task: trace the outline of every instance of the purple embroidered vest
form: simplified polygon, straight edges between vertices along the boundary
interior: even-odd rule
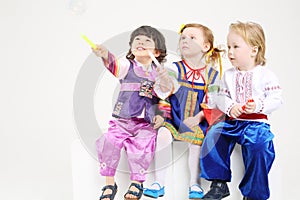
[[[151,123],[153,118],[156,114],[157,109],[159,100],[159,98],[155,95],[152,87],[154,83],[156,75],[156,70],[154,69],[146,75],[142,69],[136,65],[135,61],[132,61],[129,69],[128,73],[124,79],[120,80],[121,86],[118,98],[113,111],[112,116],[119,118],[124,118],[143,117],[147,122]],[[143,116],[140,115],[143,113]]]

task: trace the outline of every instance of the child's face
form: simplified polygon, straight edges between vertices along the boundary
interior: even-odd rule
[[[232,65],[242,70],[244,70],[249,69],[253,67],[255,63],[256,52],[255,47],[251,47],[240,35],[233,31],[229,31],[227,38],[228,52],[228,57]]]
[[[139,35],[134,38],[134,39],[131,46],[131,51],[135,58],[144,57],[149,57],[148,49],[149,50],[155,55],[156,58],[158,56],[155,50],[155,42],[150,38],[146,36],[142,35]]]
[[[194,27],[187,27],[189,28],[185,28],[181,34],[179,45],[180,51],[182,56],[185,57],[198,56],[202,56],[204,52],[208,52],[206,51],[210,48],[209,47],[208,43],[206,43],[203,35],[203,31],[201,29]]]

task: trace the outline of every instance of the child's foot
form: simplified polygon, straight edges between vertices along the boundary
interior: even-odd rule
[[[230,195],[229,189],[226,182],[224,181],[220,181],[214,180],[211,185],[210,188],[210,190],[204,195],[203,199],[208,200],[220,200]]]
[[[116,183],[113,185],[107,185],[102,188],[102,192],[103,191],[101,196],[100,196],[99,200],[113,200],[117,192],[117,187]]]
[[[161,186],[158,182],[154,182],[150,187],[151,188],[146,188],[144,191],[144,195],[152,198],[156,198],[164,196],[165,193],[164,188],[165,187],[161,187]]]
[[[195,184],[193,185],[189,188],[189,199],[202,199],[202,198],[204,195],[203,189],[199,186],[201,185]]]
[[[243,200],[254,200],[248,197],[243,197]]]
[[[127,200],[139,200],[141,197],[143,193],[143,184],[138,182],[132,182],[127,192],[124,196],[124,199]]]

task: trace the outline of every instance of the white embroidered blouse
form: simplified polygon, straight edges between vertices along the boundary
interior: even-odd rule
[[[216,100],[217,107],[229,116],[229,113],[232,107],[237,104],[244,105],[248,99],[253,99],[256,104],[256,108],[255,113],[259,113],[264,114],[268,116],[274,111],[279,108],[282,103],[282,90],[279,84],[278,79],[274,73],[265,66],[260,66],[260,65],[248,71],[240,71],[234,67],[229,69],[225,72],[221,82],[220,91],[218,96]],[[258,121],[264,121],[263,119]]]

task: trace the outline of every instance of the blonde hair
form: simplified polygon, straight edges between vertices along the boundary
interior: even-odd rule
[[[253,22],[249,22],[243,23],[239,21],[236,23],[232,23],[229,28],[230,31],[233,31],[239,35],[244,39],[246,43],[253,47],[256,46],[258,49],[257,55],[255,59],[255,64],[264,66],[266,63],[265,52],[266,48],[265,41],[265,36],[264,32],[262,28],[259,24]]]

